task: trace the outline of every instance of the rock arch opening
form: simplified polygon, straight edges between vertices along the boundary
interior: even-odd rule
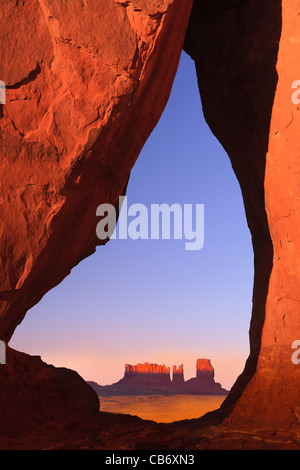
[[[39,354],[47,363],[76,370],[84,379],[103,386],[118,382],[124,374],[124,364],[151,362],[170,366],[183,363],[185,381],[196,376],[196,359],[203,357],[211,359],[215,372],[215,381],[227,390],[231,389],[249,354],[248,332],[250,319],[253,276],[252,248],[240,190],[227,155],[208,127],[201,112],[201,105],[194,62],[183,52],[169,101],[159,122],[144,147],[132,171],[126,191],[128,205],[141,202],[148,208],[153,204],[192,204],[194,217],[196,204],[203,203],[205,212],[204,228],[205,240],[203,248],[192,252],[185,249],[185,240],[149,240],[113,239],[104,246],[98,247],[96,253],[80,263],[62,283],[46,295],[28,314],[14,335],[11,344],[16,348],[34,355]],[[194,419],[200,413],[195,409]]]
[[[2,251],[0,277],[0,340],[8,342],[28,310],[38,303],[46,293],[64,280],[73,268],[95,251],[97,244],[94,217],[99,201],[115,204],[125,190],[130,172],[148,137],[156,125],[167,102],[182,48],[194,59],[206,121],[229,155],[241,188],[253,244],[255,273],[252,317],[250,327],[250,354],[245,367],[217,417],[230,429],[247,426],[260,430],[266,427],[288,431],[299,428],[299,371],[291,360],[291,346],[299,329],[299,270],[295,260],[299,259],[299,180],[299,167],[297,133],[298,113],[291,99],[291,86],[299,77],[298,53],[299,13],[296,2],[267,0],[246,2],[229,0],[195,2],[190,16],[192,0],[171,0],[164,2],[103,1],[99,7],[99,15],[95,15],[93,2],[76,0],[62,10],[57,0],[12,2],[2,12],[0,80],[7,86],[5,104],[0,103],[1,149],[1,243]],[[55,396],[71,396],[64,370],[44,366],[40,360],[7,349],[7,368],[0,368],[2,432],[9,430],[12,436],[30,421],[36,425],[41,416],[70,423],[75,413],[80,422],[80,396],[92,415],[97,415],[98,403],[77,376],[70,373],[78,394],[69,402],[52,401],[52,410],[39,394],[41,384]],[[18,55],[19,45],[24,43],[28,46]],[[31,371],[24,383],[22,375],[24,371]],[[12,34],[17,40],[5,47]],[[116,34],[108,32],[113,24]]]

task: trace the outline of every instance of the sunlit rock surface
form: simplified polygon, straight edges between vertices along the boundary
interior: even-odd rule
[[[0,340],[9,341],[15,329],[29,310],[52,288],[61,282],[80,261],[94,252],[100,241],[96,235],[96,208],[102,203],[117,204],[119,196],[125,192],[131,169],[149,135],[159,119],[167,102],[179,62],[193,0],[175,0],[157,1],[74,0],[65,2],[58,0],[35,0],[17,1],[9,0],[0,4],[0,80],[6,84],[6,104],[0,104],[0,249]],[[37,425],[48,421],[51,411],[61,407],[69,400],[70,409],[74,403],[72,395],[77,396],[77,381],[71,379],[68,390],[69,398],[58,404],[60,390],[65,395],[65,387],[72,374],[66,370],[55,371],[27,355],[9,353],[6,361],[15,363],[0,366],[1,404],[5,411],[1,416],[0,434],[14,422],[30,418],[32,412]],[[96,394],[81,380],[79,385],[83,399],[82,411],[89,407],[83,403],[86,397],[90,397],[91,416],[94,411]],[[53,424],[54,428],[60,425],[58,414],[54,412]],[[80,419],[74,408],[74,415],[67,413],[70,421]],[[61,388],[56,386],[56,380],[65,381]],[[26,374],[23,391],[22,372]],[[33,375],[38,366],[39,378]]]
[[[252,235],[255,271],[252,318],[250,328],[250,355],[245,368],[222,407],[223,417],[228,416],[226,422],[230,428],[241,426],[247,429],[263,427],[296,431],[300,429],[299,405],[300,401],[300,366],[292,362],[292,343],[300,338],[299,292],[300,282],[300,202],[299,193],[300,183],[299,136],[299,106],[292,101],[293,83],[300,78],[299,48],[300,38],[299,3],[295,2],[274,0],[245,2],[240,0],[227,0],[220,2],[195,2],[184,48],[195,61],[204,114],[208,124],[227,152],[241,187],[248,223]]]
[[[0,338],[8,341],[28,310],[38,302],[46,292],[61,282],[77,263],[94,252],[100,241],[96,236],[96,209],[102,202],[117,205],[118,199],[125,191],[131,169],[149,135],[158,121],[167,102],[178,65],[190,12],[192,0],[175,0],[157,1],[73,0],[69,2],[58,0],[28,0],[24,2],[9,1],[0,5],[1,28],[0,33],[0,79],[6,83],[6,105],[0,105],[0,156],[1,160],[0,211]]]
[[[31,0],[20,2],[10,0],[0,5],[0,46],[1,50],[0,79],[6,83],[6,105],[0,105],[0,150],[1,154],[0,217],[1,268],[0,273],[0,339],[8,341],[28,310],[38,302],[44,294],[63,280],[77,263],[94,252],[97,244],[95,215],[97,206],[103,202],[116,204],[120,194],[125,192],[131,168],[166,104],[177,68],[190,13],[191,0],[146,1],[78,0],[63,3],[58,0]],[[299,48],[300,38],[299,4],[285,0],[226,0],[218,1],[204,0],[195,3],[183,48],[195,61],[204,113],[208,124],[227,152],[240,184],[253,243],[255,272],[249,358],[242,373],[218,412],[199,420],[171,425],[167,429],[130,417],[97,415],[88,438],[70,439],[70,432],[57,438],[57,420],[52,422],[52,433],[33,436],[29,441],[6,437],[5,430],[17,416],[16,398],[8,399],[15,390],[14,377],[35,369],[37,359],[19,355],[8,380],[6,365],[0,365],[1,399],[6,406],[2,419],[1,447],[82,448],[188,448],[299,448],[299,393],[300,365],[292,361],[292,343],[300,339],[299,300],[299,186],[299,105],[292,101],[293,83],[300,78]],[[46,394],[35,392],[32,396],[22,389],[22,382],[17,378],[19,398],[32,409],[35,399],[40,421],[48,417],[51,405],[58,395],[45,386]],[[54,371],[39,365],[47,385]],[[93,416],[95,409],[95,395],[93,391],[88,402]],[[29,390],[31,385],[42,386],[27,375]],[[7,355],[13,361],[17,354]],[[88,388],[81,396],[89,396]]]

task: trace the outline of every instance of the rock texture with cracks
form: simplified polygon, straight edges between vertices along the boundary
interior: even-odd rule
[[[142,364],[140,363],[136,365],[125,364],[125,370],[124,377],[118,381],[110,385],[100,385],[92,381],[87,382],[95,391],[100,397],[104,396],[123,395],[178,395],[227,395],[228,391],[222,387],[220,383],[216,383],[214,379],[214,369],[209,359],[197,359],[196,370],[196,376],[184,381],[183,363],[178,368],[174,364],[172,379],[170,372],[170,367],[146,362]]]
[[[136,0],[132,1],[104,0],[74,0],[66,2],[59,0],[29,0],[22,2],[10,1],[0,4],[0,45],[1,51],[0,76],[6,87],[6,105],[0,104],[0,249],[0,339],[8,342],[27,311],[39,301],[45,293],[62,281],[76,264],[94,252],[100,242],[96,235],[96,208],[103,203],[116,204],[120,195],[124,193],[132,167],[149,135],[160,118],[168,99],[179,61],[193,0]],[[0,370],[2,404],[9,403],[9,396],[13,391],[3,366]],[[26,360],[31,371],[30,357],[11,353],[9,357],[15,357],[16,370],[24,370]],[[43,420],[42,406],[43,400],[46,417],[52,395],[47,387],[47,393],[41,396],[40,419]],[[2,431],[17,412],[8,406],[2,420]],[[31,395],[24,391],[24,408]],[[49,370],[46,366],[44,372],[46,378]],[[69,388],[71,404],[73,394]],[[60,392],[65,393],[63,384]]]
[[[131,169],[147,138],[155,126],[167,102],[179,61],[192,2],[188,0],[147,1],[95,0],[64,2],[57,0],[32,0],[20,3],[11,0],[0,6],[1,28],[0,35],[1,53],[0,76],[7,88],[6,105],[1,105],[0,136],[1,159],[0,216],[0,245],[2,255],[0,261],[0,338],[8,341],[28,310],[38,302],[44,294],[60,282],[80,260],[94,252],[99,241],[96,237],[96,209],[100,203],[115,204],[125,189]]]
[[[300,208],[299,189],[299,144],[298,133],[299,107],[292,103],[292,84],[300,75],[300,68],[297,61],[300,37],[299,4],[295,2],[273,0],[248,2],[233,0],[226,0],[222,2],[195,2],[186,38],[185,47],[195,61],[205,118],[213,132],[227,151],[240,184],[253,243],[255,271],[252,318],[250,328],[250,355],[244,370],[221,408],[223,424],[246,428],[269,427],[273,428],[300,430],[300,394],[299,390],[300,366],[292,362],[292,343],[300,338],[299,297],[300,270],[299,259]]]
[[[291,361],[292,343],[300,338],[299,303],[300,282],[299,251],[299,106],[292,102],[292,82],[300,79],[299,52],[300,34],[299,3],[286,0],[207,0],[195,1],[184,44],[184,39],[193,0],[102,0],[75,0],[71,2],[56,0],[30,0],[19,2],[10,0],[0,5],[1,30],[0,35],[1,60],[0,77],[6,84],[6,105],[0,105],[0,248],[0,339],[8,341],[28,310],[40,300],[44,294],[63,280],[77,263],[94,252],[98,241],[96,237],[96,207],[103,202],[116,204],[119,196],[125,192],[130,172],[145,142],[158,120],[167,102],[183,46],[195,61],[204,113],[208,124],[227,152],[240,184],[253,243],[255,271],[252,318],[250,328],[250,354],[244,370],[219,411],[199,420],[162,427],[126,417],[97,416],[95,394],[88,391],[77,376],[66,373],[85,401],[85,409],[93,417],[90,438],[93,448],[185,448],[299,448],[300,404],[299,388],[300,366]],[[48,416],[48,408],[60,393],[66,398],[67,388],[63,371],[56,372],[41,360],[9,350],[10,370],[16,381],[8,379],[6,369],[0,368],[1,400],[1,434],[5,433],[18,410],[8,398],[16,390],[32,410],[32,394],[22,392],[21,371],[36,371],[38,375],[31,385],[40,387],[43,382],[46,391],[37,407],[40,417]],[[130,430],[130,442],[116,430],[120,426]],[[82,438],[74,448],[86,448],[86,439]],[[56,422],[61,418],[60,407],[54,413]],[[53,392],[49,377],[56,377]],[[40,447],[51,447],[47,438]],[[9,445],[4,437],[0,447]],[[79,402],[68,401],[76,409]],[[72,414],[69,409],[65,425]]]

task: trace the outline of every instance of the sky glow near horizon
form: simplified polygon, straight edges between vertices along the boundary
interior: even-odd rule
[[[147,362],[174,366],[183,363],[185,379],[196,376],[196,358],[210,358],[215,370],[215,379],[229,390],[242,370],[249,353],[249,328],[252,308],[253,270],[253,255],[250,232],[247,226],[240,188],[226,153],[209,129],[203,117],[194,63],[183,51],[169,102],[157,126],[146,143],[132,172],[127,191],[128,204],[140,203],[149,207],[153,204],[205,204],[205,239],[203,249],[196,251],[185,251],[185,240],[111,240],[107,245],[98,247],[95,254],[81,262],[61,284],[48,293],[27,315],[9,343],[11,347],[29,354],[38,355],[47,363],[76,370],[86,380],[92,380],[102,385],[113,383],[123,377],[125,363],[133,364]]]

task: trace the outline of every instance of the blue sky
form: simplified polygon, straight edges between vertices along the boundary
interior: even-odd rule
[[[169,102],[160,121],[148,140],[132,172],[127,191],[127,204],[141,203],[150,208],[150,204],[205,204],[205,239],[203,248],[198,251],[185,251],[185,240],[112,240],[105,246],[98,247],[96,253],[79,264],[62,283],[50,292],[31,310],[16,331],[10,343],[12,347],[31,354],[38,354],[48,363],[77,370],[86,380],[94,380],[101,384],[113,383],[123,376],[125,363],[152,362],[170,365],[184,363],[185,378],[194,376],[197,357],[210,358],[215,369],[215,378],[229,389],[243,368],[249,352],[248,333],[252,308],[253,258],[250,233],[246,221],[240,188],[232,169],[229,158],[204,121],[193,60],[183,52]]]

